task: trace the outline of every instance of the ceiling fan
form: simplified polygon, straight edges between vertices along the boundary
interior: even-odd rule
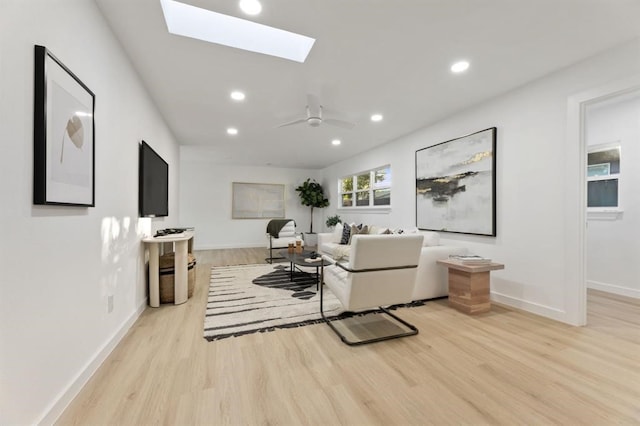
[[[277,127],[282,127],[306,123],[311,127],[318,127],[323,123],[347,129],[352,129],[355,125],[355,123],[350,122],[334,118],[323,118],[323,108],[320,104],[316,96],[309,94],[307,96],[306,117],[300,118],[293,121],[281,124]]]

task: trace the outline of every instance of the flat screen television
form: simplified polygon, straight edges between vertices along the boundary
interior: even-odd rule
[[[139,217],[159,217],[168,216],[168,204],[169,184],[168,163],[159,155],[143,140],[140,145],[139,164]]]

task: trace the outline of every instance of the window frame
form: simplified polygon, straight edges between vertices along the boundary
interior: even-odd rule
[[[338,179],[338,209],[350,211],[356,210],[360,211],[367,210],[391,210],[392,177],[391,166],[392,165],[388,164],[378,167],[344,176]],[[380,190],[389,190],[389,204],[379,205],[375,205],[375,193]],[[375,183],[376,173],[382,170],[388,171],[389,179],[381,183]],[[359,189],[358,184],[358,176],[369,175],[368,187],[363,189]],[[358,194],[367,193],[368,201],[367,205],[358,205]],[[351,179],[351,191],[343,191],[343,182],[347,179]],[[351,206],[343,206],[344,195],[349,195],[352,201]]]
[[[620,213],[623,211],[622,206],[621,187],[622,189],[622,148],[619,140],[613,142],[587,146],[587,154],[585,174],[586,176],[586,183],[585,194],[588,218],[596,218],[600,215],[604,214],[605,215],[612,213]],[[617,180],[617,206],[595,207],[589,207],[588,190],[588,186],[590,182],[603,181],[606,180]],[[619,160],[620,164],[618,173],[611,173],[609,169],[609,174],[600,174],[592,176],[589,176],[589,168],[596,165],[588,165],[588,156],[593,153],[611,150],[613,149],[617,149],[619,153]],[[607,164],[611,163],[603,163]]]

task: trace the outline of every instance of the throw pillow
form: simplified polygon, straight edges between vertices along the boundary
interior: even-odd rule
[[[368,234],[368,226],[366,225],[362,226],[364,225],[357,226],[353,225],[351,228],[350,232],[349,243],[347,244],[351,244],[351,241],[354,235],[363,234]]]
[[[384,228],[380,228],[380,227],[375,225],[371,225],[369,228],[369,234],[376,235],[381,234],[384,230]]]
[[[339,244],[348,245],[350,240],[351,226],[346,225],[344,226],[343,227],[342,236]]]
[[[339,244],[341,240],[343,231],[343,227],[342,223],[338,223],[335,227],[331,237],[331,242],[333,243],[337,243]]]

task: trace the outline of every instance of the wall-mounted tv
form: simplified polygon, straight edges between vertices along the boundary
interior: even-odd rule
[[[168,204],[169,184],[168,163],[161,158],[144,140],[140,143],[139,166],[139,215],[142,217],[159,217],[168,216]]]

